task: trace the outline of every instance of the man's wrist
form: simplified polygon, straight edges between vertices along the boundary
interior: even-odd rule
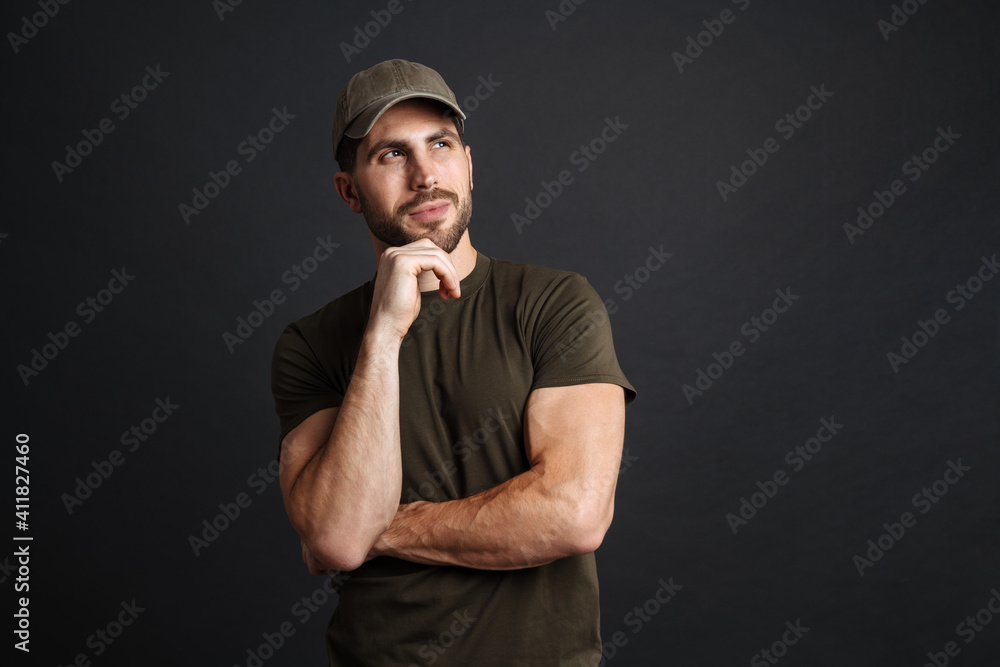
[[[394,327],[381,325],[375,322],[369,322],[363,337],[359,356],[363,354],[369,356],[391,355],[397,360],[403,338]]]
[[[409,524],[409,519],[420,506],[427,504],[427,501],[416,501],[412,503],[400,504],[393,520],[389,527],[382,533],[373,546],[372,551],[376,556],[386,556],[401,557],[403,547],[406,540],[406,536],[412,532],[412,528]]]

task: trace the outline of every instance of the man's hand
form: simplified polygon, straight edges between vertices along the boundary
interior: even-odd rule
[[[439,282],[438,290],[442,299],[460,298],[460,280],[456,269],[449,255],[428,239],[421,239],[405,246],[387,248],[379,259],[377,277],[375,282],[369,329],[379,334],[390,332],[401,340],[419,313],[421,304],[419,276],[430,271]]]

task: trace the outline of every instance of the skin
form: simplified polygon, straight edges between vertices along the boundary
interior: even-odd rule
[[[470,498],[440,503],[418,502],[400,505],[402,478],[400,450],[398,361],[401,341],[420,311],[420,292],[437,291],[443,299],[460,297],[460,280],[473,271],[477,255],[461,222],[466,197],[471,207],[472,171],[471,150],[461,146],[452,124],[433,102],[412,99],[390,108],[360,144],[355,174],[339,173],[334,177],[337,191],[353,211],[381,218],[416,240],[396,248],[380,238],[369,221],[378,268],[369,323],[363,337],[354,374],[341,406],[316,412],[288,434],[282,442],[280,482],[288,518],[302,539],[303,559],[314,575],[330,570],[354,570],[372,557],[389,556],[426,564],[456,565],[481,569],[514,569],[535,566],[597,549],[610,525],[624,434],[624,392],[618,385],[597,383],[534,390],[527,399],[523,431],[530,470]],[[462,232],[450,253],[437,245],[458,229]],[[433,193],[455,193],[456,199]]]

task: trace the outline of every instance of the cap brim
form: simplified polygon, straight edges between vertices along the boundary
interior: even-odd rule
[[[406,92],[384,98],[366,108],[352,121],[344,131],[343,135],[355,139],[360,139],[366,136],[385,112],[394,105],[407,99],[422,98],[438,101],[456,113],[460,119],[464,121],[466,117],[463,111],[456,104],[444,97],[432,94],[419,92]]]

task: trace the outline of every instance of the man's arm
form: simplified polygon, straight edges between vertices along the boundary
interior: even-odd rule
[[[431,242],[422,240],[408,246],[387,249],[380,258],[369,322],[363,337],[354,372],[340,407],[318,411],[289,432],[281,443],[279,476],[286,512],[303,542],[303,555],[314,574],[324,569],[354,570],[361,565],[378,537],[386,530],[398,508],[402,482],[398,405],[399,401],[398,357],[401,341],[421,308],[417,275],[432,270],[441,282],[441,295],[460,296],[459,278],[449,257]]]
[[[536,389],[529,395],[524,418],[524,435],[530,470],[488,490],[464,499],[437,503],[422,501],[401,505],[387,531],[376,541],[368,558],[385,555],[421,563],[499,570],[524,568],[545,564],[560,558],[596,551],[610,525],[624,436],[624,391],[615,384],[583,384]]]

